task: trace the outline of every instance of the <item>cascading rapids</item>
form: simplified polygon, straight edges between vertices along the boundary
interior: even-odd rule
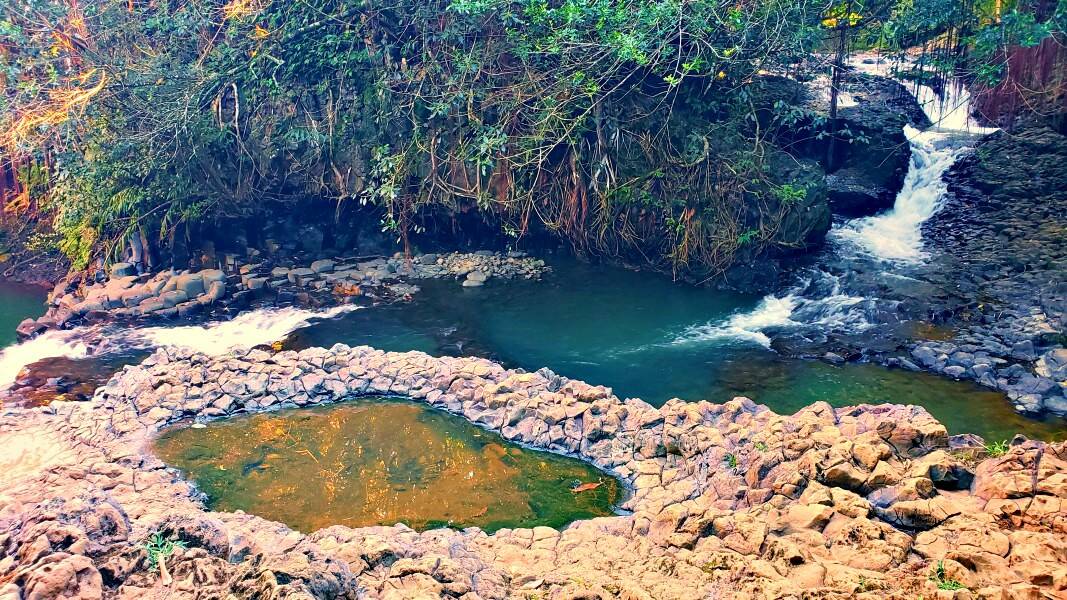
[[[926,85],[908,85],[934,127],[923,131],[906,124],[904,131],[911,147],[911,158],[903,186],[891,209],[881,214],[836,224],[828,236],[841,259],[872,259],[882,262],[886,276],[893,276],[895,267],[920,263],[928,257],[923,249],[922,225],[941,209],[947,189],[942,176],[970,146],[977,137],[997,130],[978,126],[970,115],[970,96],[960,81],[948,81],[941,95]],[[802,282],[783,295],[767,295],[753,310],[731,316],[727,321],[691,326],[675,337],[670,344],[698,343],[730,339],[753,342],[769,348],[771,340],[767,333],[802,328],[817,328],[822,331],[860,332],[873,326],[868,314],[875,310],[877,299],[851,295],[844,290],[839,276],[817,268],[811,270]],[[889,62],[865,62],[857,58],[851,65],[864,72],[884,76],[890,73]]]
[[[904,130],[911,147],[910,165],[902,188],[895,201],[893,208],[882,214],[852,220],[834,228],[830,234],[830,239],[842,243],[841,251],[854,250],[881,260],[915,263],[928,257],[923,250],[921,226],[940,209],[946,188],[942,177],[966,148],[950,142],[952,134],[937,130],[920,131],[910,126],[905,126]]]
[[[217,355],[239,348],[247,348],[280,340],[292,332],[306,326],[315,319],[327,319],[358,309],[356,305],[345,305],[322,311],[286,307],[256,310],[241,314],[231,320],[186,326],[136,328],[112,326],[86,326],[63,331],[51,331],[0,351],[0,388],[8,386],[16,380],[23,368],[44,359],[62,357],[76,359],[167,346],[185,347],[209,354]]]

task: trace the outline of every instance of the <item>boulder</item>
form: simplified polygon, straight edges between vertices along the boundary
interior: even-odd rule
[[[173,290],[175,291],[165,292],[158,297],[163,303],[165,308],[170,308],[187,301],[190,297],[187,293],[181,290]]]
[[[1038,360],[1035,366],[1035,372],[1039,375],[1058,381],[1063,381],[1067,380],[1067,349],[1063,348],[1057,348],[1044,353]]]
[[[179,291],[184,292],[188,298],[194,298],[204,293],[205,287],[203,276],[199,273],[192,273],[175,277],[175,288]]]
[[[246,282],[246,287],[250,290],[260,290],[266,287],[267,278],[263,277],[254,277],[252,278],[248,278]]]
[[[200,274],[204,282],[205,288],[209,288],[212,283],[217,282],[226,282],[226,276],[224,272],[218,269],[204,269]]]
[[[21,321],[16,330],[17,337],[20,339],[27,339],[35,336],[47,330],[47,326],[33,319],[28,318]]]
[[[109,268],[109,274],[112,279],[116,279],[129,276],[137,276],[137,271],[136,266],[130,263],[125,262],[113,263]]]
[[[166,307],[163,301],[158,298],[149,298],[142,302],[137,308],[137,313],[144,315],[148,315],[162,310]]]
[[[287,276],[290,282],[296,285],[303,286],[317,278],[317,274],[312,270],[308,268],[299,268],[290,270]]]
[[[322,260],[317,260],[311,263],[310,268],[313,272],[320,274],[331,272],[335,269],[335,262],[327,259]]]
[[[199,298],[200,302],[203,304],[209,304],[217,302],[226,296],[226,286],[225,282],[219,281],[215,281],[211,283],[209,288],[206,293]]]

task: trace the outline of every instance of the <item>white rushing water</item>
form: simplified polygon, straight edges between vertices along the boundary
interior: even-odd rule
[[[292,308],[262,309],[240,314],[232,320],[195,325],[171,327],[153,327],[135,330],[131,333],[140,347],[154,347],[173,346],[187,348],[213,355],[223,354],[238,348],[247,348],[280,340],[296,330],[309,325],[312,320],[332,318],[357,309],[355,305],[344,305],[321,311]]]
[[[55,357],[83,358],[89,354],[89,345],[83,339],[84,328],[62,331],[49,331],[30,340],[11,346],[0,351],[0,387],[4,387],[15,381],[22,369],[26,366],[44,359]]]
[[[915,263],[927,257],[923,249],[921,228],[923,223],[933,216],[941,207],[947,187],[942,177],[966,148],[952,142],[952,134],[936,129],[921,131],[906,125],[904,131],[911,147],[910,164],[902,187],[891,210],[878,215],[851,220],[834,228],[829,237],[865,254],[882,260]]]
[[[821,283],[824,288],[828,283],[831,287],[826,294],[813,297],[806,297],[806,290],[814,284],[810,280],[784,296],[766,295],[752,310],[736,313],[723,322],[690,326],[670,341],[669,345],[680,345],[727,341],[754,342],[767,348],[771,347],[771,338],[767,335],[768,331],[787,331],[794,328],[816,326],[831,330],[841,330],[860,331],[870,326],[866,313],[873,307],[870,299],[845,293],[841,289],[839,278],[823,273]]]
[[[294,308],[279,308],[261,309],[243,313],[231,320],[211,322],[200,325],[138,328],[126,327],[87,326],[64,331],[50,331],[30,340],[0,350],[0,389],[10,386],[26,366],[48,358],[64,358],[79,359],[134,350],[143,350],[166,346],[183,347],[214,355],[222,354],[238,348],[247,348],[280,340],[314,320],[332,318],[359,308],[353,305],[345,305],[322,311]]]
[[[959,81],[949,81],[941,95],[926,85],[906,84],[934,126],[924,131],[905,125],[904,133],[910,145],[911,157],[903,186],[890,210],[877,215],[855,219],[835,225],[829,235],[838,253],[883,261],[888,276],[896,266],[920,263],[928,257],[923,248],[922,225],[941,209],[948,189],[942,177],[977,137],[997,130],[979,126],[972,117],[969,92]],[[853,296],[843,291],[839,277],[815,269],[810,278],[784,295],[768,295],[751,311],[735,314],[724,322],[691,326],[675,337],[671,344],[685,344],[732,340],[754,342],[770,348],[769,331],[781,331],[799,327],[815,327],[827,331],[859,332],[871,326],[867,311],[873,310],[878,299]],[[851,65],[863,72],[884,76],[891,75],[890,62],[883,60],[867,62],[858,57]]]

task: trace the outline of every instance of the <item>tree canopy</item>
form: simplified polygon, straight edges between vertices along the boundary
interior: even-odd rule
[[[383,228],[405,243],[429,210],[477,210],[506,236],[521,237],[536,223],[583,250],[612,253],[624,248],[649,248],[676,265],[695,261],[712,269],[722,268],[737,251],[775,243],[773,232],[805,192],[774,176],[771,134],[758,117],[760,77],[767,73],[807,74],[824,68],[823,51],[845,31],[851,43],[899,49],[941,38],[953,51],[942,55],[942,68],[960,68],[968,49],[984,61],[973,67],[976,78],[997,78],[996,52],[1006,44],[1032,43],[1061,29],[1065,0],[1043,13],[1004,1],[893,0],[330,0],[323,2],[267,0],[10,0],[0,14],[0,128],[6,161],[16,169],[23,204],[45,211],[54,222],[60,248],[80,266],[139,232],[162,237],[176,224],[309,201],[377,206]],[[756,219],[747,205],[760,205]]]

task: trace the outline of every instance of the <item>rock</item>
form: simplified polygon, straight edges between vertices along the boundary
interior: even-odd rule
[[[321,252],[323,247],[324,235],[318,228],[308,226],[300,229],[298,238],[300,245],[304,252],[311,254],[317,254]]]
[[[1038,375],[1059,381],[1067,381],[1067,349],[1063,348],[1057,348],[1046,352],[1039,358],[1035,367],[1035,371]]]
[[[937,353],[929,347],[923,346],[918,346],[911,351],[912,356],[923,366],[927,368],[931,368],[937,364]]]
[[[139,305],[136,310],[142,315],[150,315],[166,308],[164,301],[157,298],[148,298]],[[169,293],[175,293],[174,291]]]
[[[962,378],[966,373],[967,369],[961,366],[949,366],[944,368],[942,372],[946,375],[953,378],[958,379]]]
[[[277,279],[280,278],[288,278],[289,273],[291,269],[284,267],[275,267],[270,271],[271,278]]]
[[[19,339],[28,339],[42,333],[48,329],[47,326],[33,319],[27,318],[20,322],[16,329],[16,334]]]
[[[165,308],[170,308],[187,301],[189,297],[187,293],[181,290],[173,290],[175,291],[166,292],[160,295],[159,298]]]
[[[36,563],[23,582],[23,597],[27,600],[61,599],[66,600],[100,600],[103,596],[103,584],[101,575],[89,557],[58,552],[46,557]]]
[[[222,299],[226,294],[226,286],[225,282],[219,281],[215,281],[210,284],[209,290],[204,295],[200,297],[200,303],[207,304],[215,303]]]
[[[1032,361],[1036,359],[1036,355],[1033,342],[1030,340],[1023,340],[1012,345],[1011,357],[1020,360]]]
[[[335,269],[335,262],[331,260],[323,260],[318,260],[311,263],[310,268],[313,272],[319,274],[331,272]]]
[[[1067,416],[1067,391],[1065,391],[1063,395],[1053,395],[1046,397],[1042,400],[1042,407],[1045,411],[1055,415],[1063,416]]]
[[[203,277],[200,273],[191,273],[193,274],[180,275],[175,278],[175,286],[178,291],[184,292],[187,298],[194,298],[204,293],[205,289],[205,283]]]
[[[195,301],[187,301],[173,307],[177,310],[177,316],[183,318],[187,318],[201,311],[203,305]]]
[[[261,290],[265,288],[267,280],[267,278],[263,277],[255,277],[247,279],[246,283],[246,287],[250,290]]]
[[[826,176],[826,180],[831,207],[834,213],[852,217],[866,216],[891,208],[895,202],[896,193],[892,188],[872,181],[863,168],[846,168]]]
[[[137,276],[137,271],[136,266],[130,263],[124,262],[110,264],[109,271],[110,277],[113,279],[117,279],[130,276]]]
[[[942,560],[945,574],[991,597],[1014,594],[1024,585],[1030,597],[1059,595],[1067,550],[1061,534],[1067,496],[1067,446],[1016,439],[1006,456],[983,460],[976,468],[973,488],[965,481],[969,467],[947,450],[943,427],[919,407],[891,405],[834,408],[823,402],[784,417],[741,397],[723,404],[671,401],[658,408],[548,371],[510,370],[484,359],[337,346],[278,352],[256,349],[215,356],[162,347],[140,365],[128,366],[100,388],[91,403],[56,402],[45,411],[0,412],[6,446],[47,448],[46,454],[22,453],[17,466],[0,471],[5,506],[0,527],[1,567],[22,597],[35,590],[42,597],[144,597],[161,588],[157,574],[145,568],[144,537],[154,531],[185,543],[167,560],[174,579],[166,591],[170,598],[225,597],[327,598],[456,597],[506,598],[527,595],[679,600],[712,595],[725,584],[736,597],[908,597],[931,587],[929,564]],[[441,528],[418,532],[403,525],[355,528],[336,526],[305,534],[245,512],[208,511],[185,479],[149,453],[145,437],[174,421],[207,419],[286,406],[316,405],[368,393],[404,394],[500,431],[506,437],[538,449],[570,452],[620,478],[632,493],[621,502],[626,514],[578,521],[558,530],[544,526],[487,532]],[[725,455],[733,456],[738,468],[727,468]],[[978,442],[952,438],[953,447]]]
[[[215,282],[226,282],[226,275],[222,270],[216,269],[206,269],[200,272],[200,274],[204,282],[205,288],[210,288],[211,284]]]
[[[317,274],[312,270],[308,268],[299,268],[288,271],[288,280],[295,285],[304,286],[310,282],[317,278]]]

